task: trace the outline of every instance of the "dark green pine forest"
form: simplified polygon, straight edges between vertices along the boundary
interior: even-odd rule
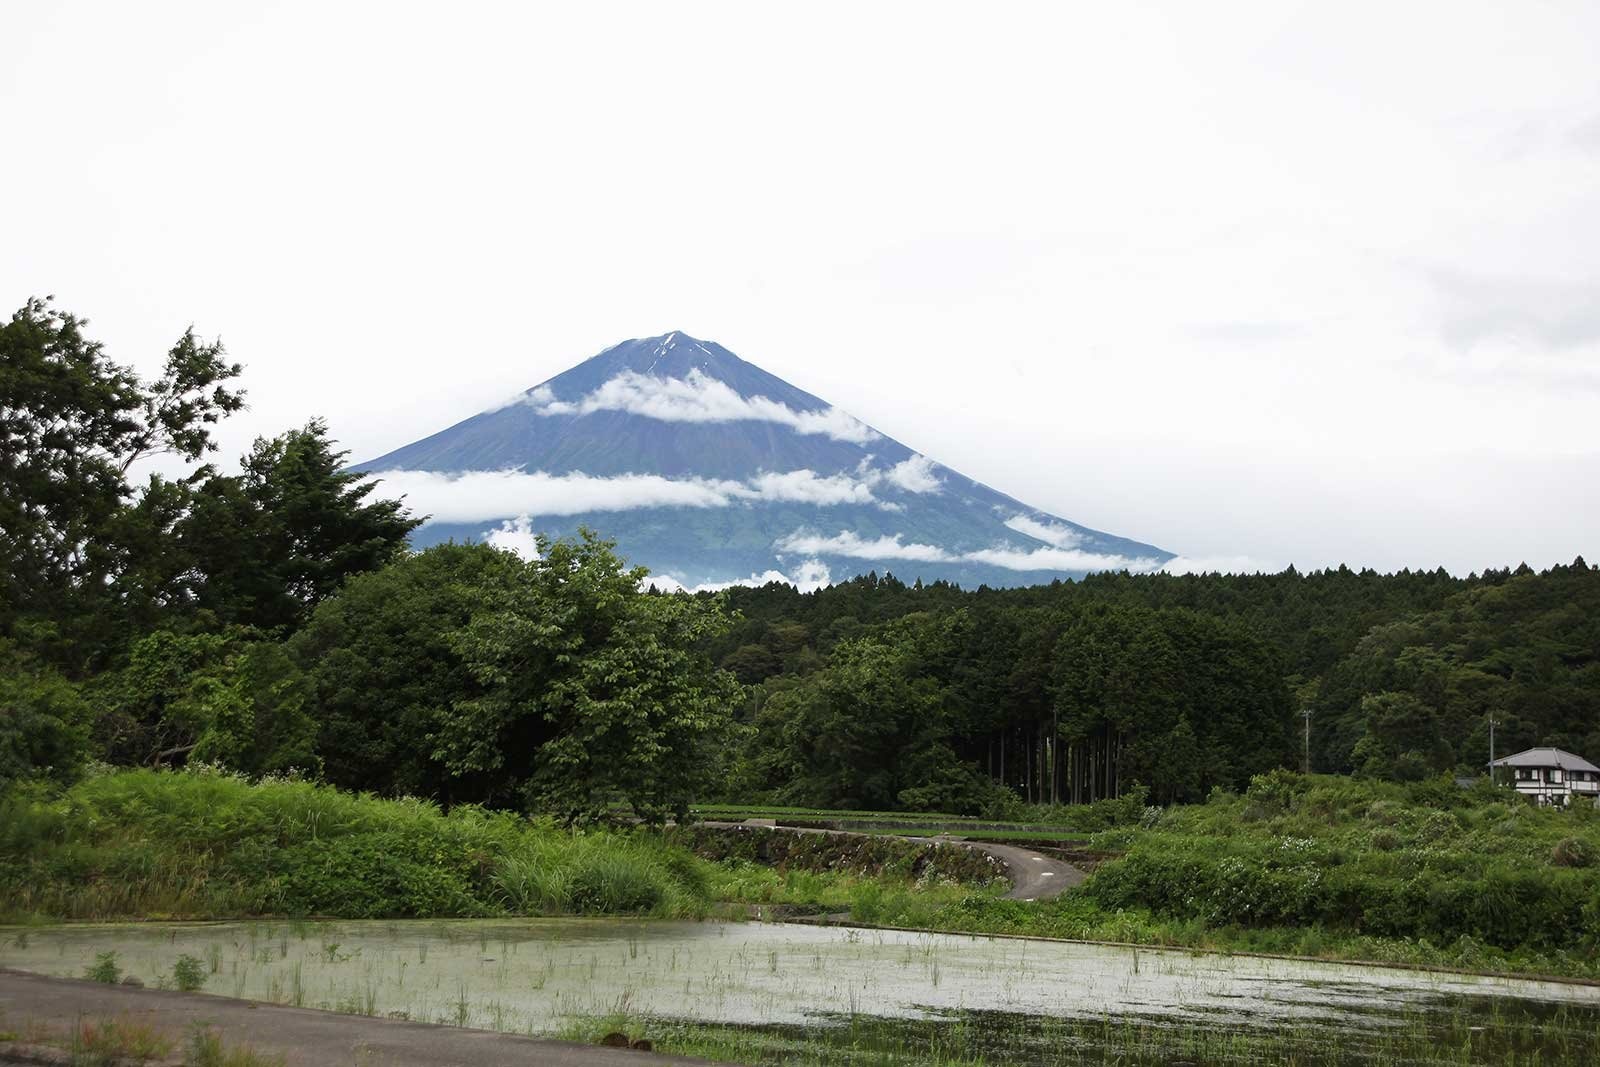
[[[1163,804],[1196,801],[1280,766],[1404,781],[1483,771],[1493,717],[1500,753],[1548,743],[1600,760],[1600,573],[1585,563],[1478,573],[1335,571],[1250,576],[1105,574],[1026,589],[964,589],[870,576],[808,594],[780,584],[692,596],[656,594],[599,534],[541,544],[535,561],[472,543],[410,551],[408,537],[424,518],[378,496],[319,419],[256,442],[231,474],[216,466],[215,427],[244,405],[240,367],[191,331],[178,338],[155,379],[141,379],[87,336],[85,321],[33,300],[0,327],[0,788],[57,788],[100,766],[218,765],[251,776],[295,773],[350,789],[591,819],[623,805],[652,823],[706,800],[1009,815],[1023,807],[1141,796]],[[183,473],[137,476],[158,455]]]

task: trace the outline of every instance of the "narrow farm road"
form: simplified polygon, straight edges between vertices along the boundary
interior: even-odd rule
[[[857,831],[804,827],[779,826],[771,819],[752,819],[741,822],[704,821],[701,825],[720,828],[763,828],[788,833],[803,833],[845,836],[893,836],[905,841],[938,843],[973,849],[990,855],[1003,863],[1013,884],[1012,890],[1005,895],[1006,899],[1029,901],[1052,899],[1071,887],[1081,884],[1087,877],[1087,872],[1071,864],[1035,851],[1009,845],[963,840],[942,835],[932,836],[865,834]]]
[[[1069,888],[1081,884],[1087,877],[1087,872],[1072,864],[1034,851],[1013,846],[978,842],[950,842],[943,838],[934,838],[985,852],[1006,864],[1014,886],[1005,898],[1029,901],[1052,899]]]
[[[260,1053],[282,1057],[285,1067],[596,1067],[662,1064],[708,1064],[712,1061],[386,1018],[357,1016],[204,994],[134,988],[50,977],[0,968],[0,1013],[6,1026],[22,1035],[35,1028],[66,1035],[85,1021],[122,1020],[146,1024],[181,1045],[189,1026],[211,1027],[230,1047],[251,1047]],[[80,1063],[63,1050],[58,1057],[36,1045],[23,1050],[18,1041],[0,1041],[0,1064]]]

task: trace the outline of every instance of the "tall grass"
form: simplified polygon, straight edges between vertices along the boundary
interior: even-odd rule
[[[324,915],[343,918],[479,916],[503,914],[630,913],[683,916],[704,914],[709,907],[707,864],[640,831],[572,832],[510,814],[463,806],[446,813],[428,801],[379,799],[302,781],[272,780],[254,783],[221,773],[132,770],[85,779],[57,798],[23,790],[0,800],[0,919]]]

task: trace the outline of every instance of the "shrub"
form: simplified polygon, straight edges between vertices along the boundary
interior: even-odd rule
[[[95,964],[86,969],[85,977],[92,981],[108,984],[115,984],[119,981],[121,973],[117,958],[118,954],[114,951],[97,954]]]
[[[331,915],[350,918],[473,916],[489,914],[491,909],[473,896],[468,853],[460,844],[440,835],[409,836],[395,833],[372,833],[301,845],[285,852],[284,904],[295,915]]]
[[[1252,776],[1245,797],[1267,815],[1278,814],[1288,810],[1296,797],[1304,793],[1309,786],[1308,780],[1303,776],[1281,768],[1277,768],[1267,773]]]
[[[201,960],[193,956],[185,954],[180,956],[173,966],[172,977],[174,987],[182,991],[197,991],[205,985],[207,975]]]

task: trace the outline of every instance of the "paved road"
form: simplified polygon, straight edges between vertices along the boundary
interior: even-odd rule
[[[1087,879],[1087,873],[1074,865],[1037,852],[1013,846],[960,840],[945,836],[869,835],[853,831],[803,827],[777,826],[771,819],[753,819],[742,823],[734,822],[705,821],[701,825],[723,828],[764,828],[791,833],[810,833],[846,836],[898,836],[903,840],[918,842],[935,842],[974,849],[995,857],[1005,864],[1014,886],[1005,898],[1028,901],[1051,899]]]
[[[956,842],[983,851],[1005,863],[1013,883],[1013,889],[1005,896],[1009,899],[1026,900],[1047,900],[1059,895],[1068,888],[1082,883],[1088,877],[1086,872],[1072,864],[1037,852],[1013,846],[976,842]]]
[[[187,1027],[197,1022],[212,1026],[229,1045],[251,1045],[259,1052],[282,1055],[288,1067],[573,1067],[652,1067],[663,1064],[705,1064],[709,1061],[383,1018],[375,1018],[246,1001],[204,994],[142,989],[47,977],[0,968],[0,1029],[25,1033],[31,1025],[44,1025],[67,1034],[80,1020],[125,1017],[146,1022],[180,1040]],[[0,1064],[7,1063],[5,1043],[0,1043]]]

